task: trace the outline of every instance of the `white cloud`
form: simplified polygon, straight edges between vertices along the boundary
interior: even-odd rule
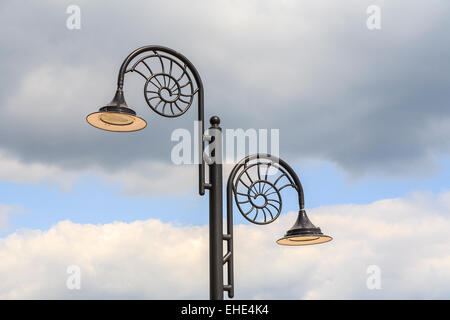
[[[7,228],[9,215],[14,212],[20,212],[20,209],[17,207],[0,204],[0,230]]]
[[[11,155],[3,151],[0,151],[0,178],[9,182],[22,183],[38,183],[47,181],[60,187],[65,189],[70,188],[78,174],[69,170],[65,170],[53,165],[44,164],[37,162],[29,163],[25,163],[18,158]]]
[[[171,165],[155,161],[140,161],[134,163],[128,168],[124,168],[119,170],[109,171],[98,169],[96,173],[105,180],[114,183],[118,183],[126,196],[161,196],[177,194],[185,194],[193,191],[194,188],[197,188],[198,180],[198,167],[194,165]]]
[[[317,208],[309,211],[311,220],[335,239],[330,243],[308,247],[280,247],[273,242],[294,222],[295,213],[286,214],[270,226],[237,225],[235,229],[236,275],[236,298],[308,299],[325,298],[450,298],[450,238],[447,233],[450,228],[450,193],[435,195],[421,193],[402,199],[387,199],[364,205],[342,205]],[[104,225],[80,225],[67,221],[61,222],[47,231],[23,230],[0,240],[0,274],[4,275],[0,285],[0,298],[208,298],[208,250],[207,227],[169,225],[154,219],[129,223],[116,222]],[[82,273],[81,290],[70,291],[66,287],[68,265],[79,265]],[[378,265],[381,269],[381,290],[368,290],[366,286],[368,265]]]
[[[163,163],[156,161],[139,161],[131,163],[129,166],[118,169],[108,169],[97,166],[92,166],[85,168],[62,168],[56,165],[38,162],[26,163],[20,159],[0,150],[0,179],[16,183],[46,183],[54,187],[59,188],[64,191],[69,191],[75,182],[84,176],[91,175],[99,178],[106,182],[119,186],[123,194],[127,196],[163,196],[169,194],[181,194],[192,191],[196,186],[197,182],[197,167],[188,165],[177,166]]]

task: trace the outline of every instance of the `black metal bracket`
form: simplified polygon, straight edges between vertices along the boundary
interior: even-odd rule
[[[282,198],[280,191],[288,187],[294,188],[298,192],[299,209],[304,210],[304,195],[302,186],[296,173],[286,162],[279,158],[268,154],[255,154],[246,157],[236,164],[229,175],[227,183],[227,221],[226,232],[223,236],[223,240],[226,244],[227,251],[223,258],[223,264],[227,266],[227,281],[223,288],[228,294],[229,298],[233,298],[234,294],[234,263],[233,240],[233,198],[241,214],[249,221],[255,224],[262,225],[271,223],[279,217],[282,209]]]

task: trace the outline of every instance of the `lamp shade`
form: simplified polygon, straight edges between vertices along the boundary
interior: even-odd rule
[[[126,103],[123,95],[123,91],[118,90],[113,99],[107,106],[100,108],[98,112],[92,113],[87,116],[86,119],[88,123],[97,128],[104,130],[118,132],[128,132],[137,131],[145,128],[147,124],[146,121],[136,115],[136,114]]]
[[[332,237],[323,234],[320,229],[312,224],[307,215],[305,210],[300,210],[298,217],[293,227],[286,232],[285,236],[276,242],[281,245],[294,246],[310,245],[315,244],[324,243],[332,240]]]

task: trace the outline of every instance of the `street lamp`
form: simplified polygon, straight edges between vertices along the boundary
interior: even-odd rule
[[[183,55],[167,47],[150,45],[136,49],[125,59],[120,68],[115,96],[109,104],[86,117],[88,123],[99,129],[118,132],[129,132],[142,130],[147,124],[145,120],[137,116],[135,111],[126,104],[123,91],[125,73],[135,72],[145,79],[144,93],[145,99],[151,109],[162,116],[172,118],[180,116],[188,110],[197,95],[197,109],[199,125],[199,194],[204,196],[205,190],[209,190],[209,246],[210,268],[210,299],[222,301],[225,290],[231,299],[234,295],[233,215],[233,195],[238,209],[245,218],[252,223],[264,225],[275,221],[281,213],[282,201],[280,191],[288,187],[294,188],[298,193],[299,207],[299,215],[294,225],[277,243],[281,245],[296,246],[322,243],[333,240],[310,222],[305,212],[303,190],[298,177],[290,166],[281,159],[267,154],[258,154],[248,156],[235,165],[229,177],[227,185],[227,224],[226,233],[223,232],[223,199],[221,131],[219,117],[215,116],[211,117],[208,133],[204,131],[204,91],[201,79],[193,64]],[[227,283],[225,286],[223,268],[226,263],[228,269]],[[209,170],[209,183],[205,178],[206,164]],[[227,242],[227,253],[223,255],[223,242]],[[213,148],[210,152],[205,149],[205,142]]]
[[[312,245],[331,241],[332,237],[323,234],[320,229],[312,224],[307,215],[304,206],[304,195],[302,185],[295,171],[283,160],[274,156],[266,154],[254,154],[246,157],[236,164],[230,173],[227,184],[227,233],[223,236],[227,243],[227,252],[224,258],[224,264],[228,262],[228,282],[224,287],[231,299],[234,295],[233,230],[233,197],[239,211],[249,222],[260,225],[272,223],[278,218],[282,211],[282,199],[281,190],[288,188],[292,188],[297,192],[299,208],[298,218],[295,223],[277,243],[281,245],[294,246]]]

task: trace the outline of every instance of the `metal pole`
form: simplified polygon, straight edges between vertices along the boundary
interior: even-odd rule
[[[209,191],[210,200],[209,213],[209,221],[210,225],[209,234],[210,274],[210,300],[223,300],[223,291],[224,287],[223,278],[223,212],[222,177],[222,163],[221,128],[219,127],[220,121],[219,117],[213,116],[210,120],[211,125],[209,134],[212,138],[210,144],[214,143],[214,148],[211,152],[211,158],[213,162],[209,164],[209,178],[211,187]]]

